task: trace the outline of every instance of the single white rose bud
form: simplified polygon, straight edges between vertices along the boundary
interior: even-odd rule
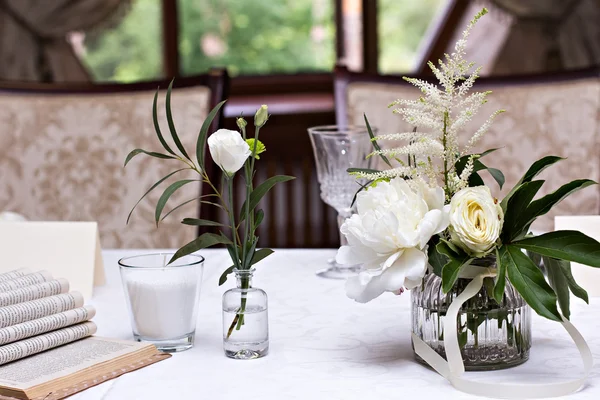
[[[247,126],[247,123],[245,119],[241,117],[240,117],[236,119],[236,123],[239,129],[242,130]]]
[[[262,105],[257,111],[254,118],[254,124],[256,127],[260,127],[264,126],[267,121],[269,117],[268,112],[268,106],[266,105]]]
[[[450,205],[450,229],[452,242],[459,246],[469,254],[476,257],[483,257],[492,250],[502,231],[504,214],[501,207],[491,194],[490,190],[486,185],[462,189],[452,197]]]
[[[232,176],[243,166],[245,162],[252,153],[248,145],[239,132],[226,129],[219,129],[208,137],[207,141],[210,154],[213,160],[228,176]]]

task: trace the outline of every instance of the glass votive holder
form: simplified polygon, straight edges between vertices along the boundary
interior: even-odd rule
[[[169,253],[158,253],[121,258],[119,262],[120,270],[127,304],[129,308],[134,340],[153,343],[159,350],[167,352],[177,352],[187,350],[193,346],[196,326],[197,313],[204,263],[204,257],[196,255],[190,255],[180,258],[171,264],[167,265],[173,254]]]

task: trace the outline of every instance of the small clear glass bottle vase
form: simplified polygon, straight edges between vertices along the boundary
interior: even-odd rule
[[[269,347],[268,320],[268,301],[266,292],[261,289],[252,287],[252,277],[255,269],[243,270],[233,269],[237,282],[237,286],[226,291],[222,296],[223,319],[223,343],[225,356],[236,359],[255,359],[267,355]]]
[[[531,345],[531,309],[507,279],[504,297],[499,305],[488,292],[493,286],[493,278],[486,278],[483,287],[475,296],[464,303],[459,312],[457,323],[457,334],[465,369],[477,371],[504,369],[524,363],[528,359]],[[432,273],[427,275],[420,286],[412,290],[412,332],[424,341],[434,350],[445,358],[444,339],[444,319],[449,306],[471,280],[459,278],[452,289],[447,294],[443,293],[440,277]],[[480,259],[474,265],[490,267],[495,266],[495,258]],[[420,357],[415,354],[417,361],[425,363]]]

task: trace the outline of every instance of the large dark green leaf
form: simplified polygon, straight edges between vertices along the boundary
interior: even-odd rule
[[[203,219],[189,218],[185,218],[182,220],[182,224],[194,226],[224,226],[222,223],[214,221]]]
[[[589,304],[589,300],[588,295],[585,289],[578,285],[573,276],[571,270],[571,263],[566,261],[562,260],[559,264],[563,271],[562,271],[568,285],[572,293],[577,297],[583,300]]]
[[[505,177],[503,173],[499,169],[493,168],[489,168],[488,166],[487,170],[499,186],[501,190],[505,182]]]
[[[448,293],[452,288],[458,277],[460,270],[465,266],[470,264],[473,259],[463,252],[458,252],[447,242],[442,240],[437,244],[436,248],[438,252],[447,256],[448,257],[448,261],[442,269],[442,288],[444,293]]]
[[[548,273],[548,280],[550,285],[554,290],[557,296],[559,305],[563,315],[566,319],[570,319],[570,297],[569,288],[560,263],[570,263],[567,261],[554,259],[549,257],[543,257],[544,264]]]
[[[496,282],[492,294],[497,303],[501,304],[504,295],[506,282],[506,264],[502,262],[502,260],[496,248],[496,263],[497,271]]]
[[[295,179],[295,177],[282,175],[278,175],[270,178],[264,181],[251,192],[250,197],[249,207],[249,211],[252,212],[266,193],[278,183],[289,181]],[[240,222],[245,220],[246,202],[244,202],[241,209],[240,218]]]
[[[196,154],[199,165],[202,170],[204,170],[204,160],[205,146],[208,134],[208,130],[214,119],[223,105],[226,101],[226,99],[215,106],[210,112],[204,122],[200,130],[199,135],[197,141],[196,150]]]
[[[159,87],[155,94],[153,104],[153,121],[155,130],[159,140],[165,150],[173,155],[177,155],[176,154],[170,147],[165,140],[160,129],[159,122],[158,123],[157,101],[159,91]]]
[[[555,231],[538,236],[519,240],[513,243],[514,246],[545,256],[579,263],[595,267],[600,267],[600,243],[592,238],[578,231]]]
[[[554,192],[534,201],[521,213],[521,220],[525,222],[524,225],[523,230],[528,230],[531,224],[540,216],[545,214],[551,210],[551,208],[568,196],[575,192],[588,186],[596,184],[593,180],[583,179],[581,180],[576,180],[562,186]]]
[[[131,217],[133,212],[139,203],[153,190],[163,182],[173,175],[179,172],[186,170],[188,168],[183,168],[185,169],[181,169],[174,171],[162,178],[149,188],[146,192],[138,201],[134,206],[128,215],[126,224],[127,223],[128,223]]]
[[[502,234],[502,239],[503,243],[509,243],[519,235],[523,231],[526,221],[523,220],[522,216],[523,212],[529,205],[545,181],[538,180],[524,183],[520,185],[508,202],[505,212]]]
[[[559,161],[563,159],[563,158],[555,156],[547,156],[535,162],[531,166],[504,199],[502,200],[501,205],[502,208],[506,213],[508,202],[513,195],[519,187],[523,184],[531,181],[540,173],[550,166]]]
[[[370,138],[373,146],[375,150],[379,151],[383,150],[381,148],[375,139],[375,136],[373,132],[365,112],[363,115],[367,129]],[[389,160],[385,155],[381,154],[380,156],[383,161],[389,166],[392,167],[392,165]]]
[[[270,255],[274,252],[272,249],[267,248],[263,248],[256,251],[255,251],[251,261],[250,266],[251,266],[259,262]]]
[[[168,200],[178,189],[191,182],[196,182],[199,180],[188,179],[182,180],[172,183],[169,187],[167,187],[159,199],[156,206],[155,213],[155,221],[158,226],[159,220],[160,222],[162,212]]]
[[[437,244],[440,241],[433,238],[429,243],[428,250],[428,262],[432,267],[435,274],[440,277],[442,276],[442,270],[444,266],[448,263],[448,259],[445,255],[438,252],[437,248]]]
[[[169,262],[169,264],[180,258],[193,253],[199,250],[213,246],[217,244],[231,244],[231,241],[227,238],[223,236],[211,233],[204,233],[204,234],[195,239],[182,247],[175,253]]]
[[[169,129],[174,142],[179,150],[185,158],[191,161],[190,157],[188,155],[177,134],[173,120],[171,108],[171,97],[172,87],[174,82],[174,78],[170,83],[167,90],[166,99],[166,115]]]
[[[176,157],[160,153],[155,152],[151,152],[141,149],[138,148],[131,151],[127,156],[124,163],[124,167],[137,155],[142,153],[156,158],[165,159],[177,159]]]
[[[532,308],[540,315],[549,319],[557,321],[561,321],[561,317],[558,311],[556,303],[557,299],[556,295],[553,290],[548,284],[539,268],[518,248],[512,245],[504,245],[499,250],[501,261],[506,267],[509,280],[515,288]]]

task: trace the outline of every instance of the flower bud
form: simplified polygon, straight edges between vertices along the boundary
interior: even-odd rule
[[[243,117],[240,117],[236,119],[236,123],[239,129],[243,131],[246,126],[247,126],[247,122],[246,121]]]
[[[254,118],[254,125],[259,128],[265,125],[269,117],[268,113],[268,109],[267,105],[262,105],[257,111]]]

